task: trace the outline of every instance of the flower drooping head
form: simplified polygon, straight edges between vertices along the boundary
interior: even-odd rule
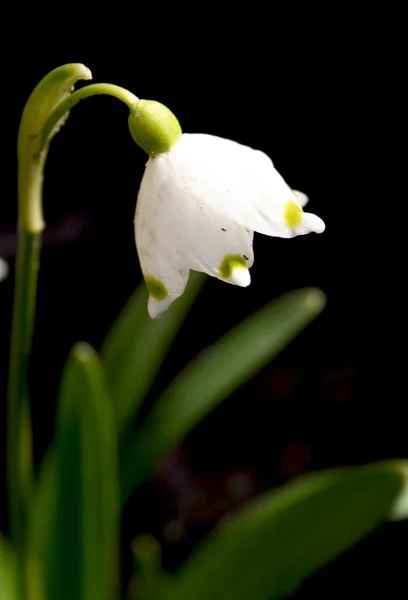
[[[153,319],[158,316],[183,293],[191,270],[201,271],[229,283],[244,287],[250,284],[249,270],[254,260],[252,242],[255,231],[266,235],[289,238],[311,232],[322,233],[326,226],[318,216],[302,211],[308,199],[303,193],[292,190],[277,171],[269,157],[262,152],[227,139],[205,134],[182,134],[177,120],[167,108],[158,103],[146,102],[128,119],[132,136],[149,155],[138,196],[135,219],[136,244],[142,270],[149,291],[148,312]]]

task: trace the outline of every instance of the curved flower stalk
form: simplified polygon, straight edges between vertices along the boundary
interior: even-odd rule
[[[33,479],[31,425],[29,405],[28,368],[35,314],[38,272],[39,268],[42,232],[44,228],[42,201],[43,174],[50,141],[65,121],[69,111],[81,98],[103,93],[116,96],[130,107],[138,100],[133,94],[117,86],[102,84],[87,87],[73,93],[73,86],[80,80],[88,80],[92,78],[90,70],[82,64],[68,64],[55,69],[42,79],[30,96],[23,111],[19,129],[17,148],[18,158],[18,241],[8,386],[7,467],[9,506],[11,533],[17,552],[19,596],[22,600],[35,596],[31,562],[26,541],[28,516],[33,490]]]
[[[44,227],[42,205],[43,172],[50,140],[61,124],[61,119],[54,124],[47,139],[42,140],[42,134],[46,120],[56,105],[69,95],[77,81],[91,79],[91,72],[83,64],[70,64],[58,68],[49,73],[35,88],[25,106],[20,124],[17,143],[18,165],[18,239],[13,316],[9,368],[7,417],[7,481],[11,534],[16,547],[18,570],[17,574],[19,597],[23,600],[34,597],[36,587],[26,542],[29,507],[32,499],[33,478],[31,426],[29,403],[28,376],[28,366],[34,322],[42,231]]]

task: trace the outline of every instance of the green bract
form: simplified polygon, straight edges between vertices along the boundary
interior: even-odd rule
[[[131,109],[128,121],[130,131],[134,140],[143,150],[149,154],[158,154],[166,152],[177,143],[181,136],[182,132],[179,122],[173,113],[165,106],[159,102],[147,100],[140,100],[135,107]]]

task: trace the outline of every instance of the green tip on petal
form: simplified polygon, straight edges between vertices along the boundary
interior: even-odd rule
[[[173,113],[165,106],[159,102],[147,100],[139,100],[131,110],[128,120],[129,128],[133,139],[143,150],[149,154],[159,154],[167,152],[178,142],[181,136],[182,132],[179,122]]]
[[[303,211],[301,207],[297,203],[290,199],[285,205],[284,214],[284,219],[287,227],[291,228],[295,228],[301,223],[303,215]]]
[[[168,295],[168,291],[165,285],[161,282],[155,278],[150,276],[146,276],[145,279],[148,291],[151,297],[158,301],[164,300]]]
[[[221,276],[225,279],[230,279],[233,273],[233,270],[237,268],[243,269],[247,269],[245,258],[241,255],[226,255],[222,261],[219,267],[219,272]]]

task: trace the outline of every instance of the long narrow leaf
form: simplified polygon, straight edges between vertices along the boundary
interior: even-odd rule
[[[119,518],[118,485],[116,446],[116,429],[112,412],[112,404],[107,391],[102,369],[97,355],[88,345],[80,344],[73,349],[65,369],[61,385],[55,455],[48,465],[48,486],[56,485],[54,492],[46,486],[42,496],[46,509],[49,504],[52,521],[52,538],[49,550],[48,564],[43,565],[49,598],[57,598],[61,600],[111,600],[116,597]],[[53,492],[55,496],[55,505],[53,506]],[[55,459],[55,470],[51,461]]]
[[[159,600],[238,600],[274,600],[293,593],[308,576],[360,540],[387,518],[391,509],[407,482],[408,462],[390,461],[362,467],[329,471],[303,477],[254,501],[210,537],[182,568],[171,588]]]
[[[177,333],[202,286],[205,278],[202,274],[191,272],[189,282],[183,296],[179,299],[157,320],[150,319],[147,312],[147,302],[148,296],[145,284],[141,284],[129,301],[109,333],[101,351],[101,357],[113,400],[117,420],[120,428],[135,416],[149,388],[167,353],[169,347]]]
[[[235,389],[254,375],[274,357],[321,312],[325,303],[325,297],[319,289],[309,288],[287,294],[274,301],[241,323],[212,346],[208,348],[180,374],[158,400],[132,441],[121,474],[122,491],[124,500],[140,482],[150,475],[161,458],[200,420]]]
[[[50,587],[48,582],[53,564],[53,542],[55,521],[57,502],[57,462],[56,447],[55,443],[48,451],[42,461],[35,487],[35,492],[31,508],[30,517],[28,538],[30,551],[39,571],[45,587]]]
[[[10,545],[4,537],[0,535],[0,600],[17,600],[18,596],[16,582],[15,558]]]

